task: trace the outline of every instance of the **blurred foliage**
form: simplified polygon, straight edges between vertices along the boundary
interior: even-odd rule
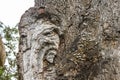
[[[5,47],[6,54],[7,56],[6,55],[7,59],[6,57],[6,62],[4,66],[5,67],[0,67],[0,80],[17,80],[17,76],[18,78],[17,74],[17,70],[16,57],[18,50],[18,40],[19,38],[18,31],[17,27],[18,28],[17,26],[13,27],[8,26],[4,25],[1,21],[0,24],[0,34],[2,37]]]

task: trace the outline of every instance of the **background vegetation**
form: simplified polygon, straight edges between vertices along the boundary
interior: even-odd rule
[[[18,51],[18,41],[19,37],[18,32],[18,28],[16,25],[15,27],[7,26],[1,22],[0,23],[0,35],[1,35],[5,46],[6,54],[7,55],[6,58],[6,62],[4,67],[0,67],[0,80],[17,80],[17,70],[16,59],[16,55]]]

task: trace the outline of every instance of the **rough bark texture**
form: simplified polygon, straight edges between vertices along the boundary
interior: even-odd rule
[[[19,47],[18,62],[19,80],[120,80],[120,25],[120,4],[119,6],[120,2],[119,0],[35,0],[35,6],[26,11],[21,18],[20,25],[19,23],[20,41]]]

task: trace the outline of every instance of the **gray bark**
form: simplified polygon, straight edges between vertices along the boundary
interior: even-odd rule
[[[119,0],[35,0],[35,6],[26,11],[21,18],[19,26],[20,38],[18,60],[18,64],[19,80],[120,80],[120,25],[120,4],[119,6],[120,2]]]

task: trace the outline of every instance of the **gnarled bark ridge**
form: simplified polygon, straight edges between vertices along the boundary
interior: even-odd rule
[[[119,28],[120,22],[120,17],[119,19],[120,14],[119,9],[120,11],[120,1],[116,0],[61,0],[35,0],[35,6],[26,11],[21,18],[20,24],[19,25],[20,39],[18,59],[19,80],[120,80],[120,26]]]

